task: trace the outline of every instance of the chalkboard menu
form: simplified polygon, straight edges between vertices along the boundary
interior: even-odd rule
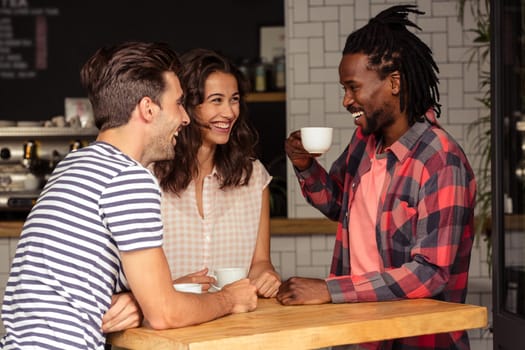
[[[79,71],[84,62],[99,47],[129,40],[160,41],[169,43],[179,53],[195,47],[204,47],[218,50],[234,59],[258,57],[259,53],[259,27],[263,25],[284,25],[284,0],[249,1],[241,0],[195,0],[191,1],[159,0],[137,1],[107,0],[74,1],[56,0],[0,0],[0,120],[47,120],[56,115],[64,115],[64,98],[69,97],[85,97],[79,79]]]

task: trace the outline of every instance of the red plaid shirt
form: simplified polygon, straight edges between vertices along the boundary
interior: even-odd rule
[[[350,265],[348,219],[352,201],[361,177],[370,170],[370,160],[376,151],[377,141],[374,136],[364,136],[358,127],[346,151],[333,163],[329,173],[316,162],[308,169],[297,174],[304,195],[309,203],[318,209],[330,219],[339,221],[330,276],[327,281],[333,303],[397,300],[407,298],[432,298],[445,301],[464,303],[466,297],[469,265],[473,238],[473,219],[476,185],[473,172],[460,146],[436,123],[434,111],[428,111],[425,122],[416,122],[388,151],[386,182],[387,186],[380,199],[375,231],[369,235],[375,238],[385,268],[384,272],[370,272],[364,275],[352,275]],[[399,339],[383,343],[381,349],[469,349],[467,332],[457,332]]]

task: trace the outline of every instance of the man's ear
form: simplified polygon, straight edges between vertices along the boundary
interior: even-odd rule
[[[400,73],[397,71],[396,71],[390,74],[390,82],[393,96],[394,95],[398,95],[400,92],[401,87],[400,84],[401,84],[400,79]]]
[[[152,101],[150,97],[145,96],[139,101],[138,108],[141,116],[145,121],[150,122],[153,120],[153,117],[155,113],[156,104]]]

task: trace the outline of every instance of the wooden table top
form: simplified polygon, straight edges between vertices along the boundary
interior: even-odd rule
[[[254,312],[231,315],[195,326],[159,331],[141,327],[110,334],[107,341],[114,345],[131,349],[153,349],[157,350],[178,349],[303,349],[364,342],[485,327],[487,323],[487,308],[474,305],[449,303],[428,299],[418,299],[384,302],[290,306],[282,306],[274,299],[259,299],[258,307]]]

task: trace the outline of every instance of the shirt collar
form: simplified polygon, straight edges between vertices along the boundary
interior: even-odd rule
[[[400,139],[395,142],[389,147],[390,151],[394,154],[399,161],[402,162],[407,158],[410,151],[415,145],[425,131],[433,126],[439,126],[436,119],[436,114],[433,109],[429,109],[425,114],[422,122],[415,122],[410,128]]]
[[[211,173],[210,172],[210,176],[213,176],[217,178],[220,178],[220,175],[219,174],[216,166],[214,166]]]

